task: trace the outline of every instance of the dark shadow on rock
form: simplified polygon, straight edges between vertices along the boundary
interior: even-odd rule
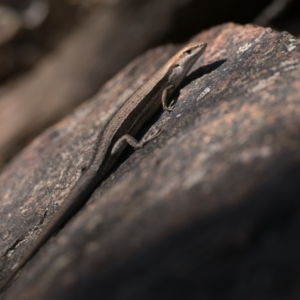
[[[273,179],[257,187],[250,193],[239,199],[238,204],[218,210],[214,213],[194,222],[185,228],[173,233],[154,245],[145,247],[134,253],[123,262],[117,262],[100,266],[93,279],[82,279],[82,285],[77,285],[68,295],[65,299],[96,299],[100,296],[104,299],[118,299],[122,300],[137,299],[235,299],[275,299],[277,295],[281,295],[283,299],[299,299],[300,257],[300,241],[299,237],[300,227],[300,184],[300,162],[286,167],[279,175],[275,175]],[[202,197],[199,187],[196,186],[179,197],[199,197],[200,202]],[[153,214],[160,207],[153,207],[145,214]]]
[[[185,78],[182,83],[179,89],[184,87],[192,82],[197,79],[216,70],[218,68],[224,63],[227,61],[225,60],[221,60],[217,61],[208,65],[203,66],[194,71]]]

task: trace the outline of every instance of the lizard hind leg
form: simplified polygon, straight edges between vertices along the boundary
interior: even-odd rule
[[[123,135],[114,145],[112,149],[111,154],[112,155],[116,154],[122,147],[126,141],[130,146],[131,146],[136,149],[142,148],[146,143],[155,138],[162,132],[159,129],[152,134],[146,139],[142,139],[140,142],[138,141],[132,136],[128,134]]]

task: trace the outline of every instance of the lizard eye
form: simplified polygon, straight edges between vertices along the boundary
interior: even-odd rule
[[[192,49],[189,49],[184,52],[190,55],[192,53]]]

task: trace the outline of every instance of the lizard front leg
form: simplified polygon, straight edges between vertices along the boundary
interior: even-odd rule
[[[174,88],[174,87],[171,83],[170,85],[166,87],[163,91],[162,96],[162,100],[161,98],[163,110],[172,111],[174,107],[173,102],[175,101],[172,101],[168,106],[167,102],[170,95],[173,92]]]

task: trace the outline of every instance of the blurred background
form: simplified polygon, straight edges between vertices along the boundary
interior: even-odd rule
[[[81,103],[95,94],[103,84],[134,58],[148,49],[166,43],[183,43],[202,30],[227,22],[234,22],[242,24],[253,23],[258,25],[271,27],[279,31],[286,31],[298,37],[300,33],[300,2],[295,0],[253,0],[249,1],[229,0],[68,0],[2,0],[0,4],[0,171],[26,144],[47,127],[63,117]]]

